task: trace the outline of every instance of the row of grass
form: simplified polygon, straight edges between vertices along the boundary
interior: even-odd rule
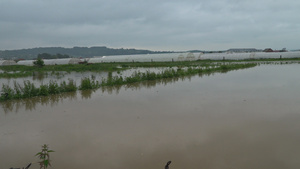
[[[65,81],[58,83],[55,81],[50,81],[49,84],[43,84],[37,87],[32,82],[28,81],[24,81],[23,86],[15,82],[12,88],[8,85],[3,85],[0,98],[0,101],[4,101],[6,100],[28,98],[38,96],[45,96],[67,92],[71,92],[79,90],[95,89],[106,86],[122,85],[150,80],[154,80],[168,78],[182,77],[186,76],[216,72],[226,72],[232,70],[247,68],[257,66],[253,63],[249,63],[247,64],[231,64],[217,65],[209,67],[199,67],[177,68],[170,68],[158,73],[147,71],[142,73],[140,72],[135,72],[130,76],[126,77],[118,76],[112,76],[111,72],[109,73],[107,78],[102,80],[101,82],[97,81],[95,75],[90,78],[85,78],[81,79],[81,83],[78,87],[73,79],[69,79],[67,82]]]
[[[134,72],[130,77],[114,76],[114,77],[109,74],[107,79],[103,79],[101,85],[102,86],[107,86],[122,85],[132,83],[140,82],[148,80],[154,80],[168,78],[172,78],[188,76],[192,75],[209,73],[216,72],[227,72],[227,71],[253,67],[257,65],[253,63],[249,63],[247,64],[235,64],[213,65],[209,67],[205,66],[206,67],[189,67],[185,69],[183,68],[176,68],[178,69],[171,68],[163,70],[161,73],[157,73],[148,71],[144,72]]]
[[[75,72],[84,72],[91,71],[95,72],[108,71],[112,71],[123,70],[128,69],[128,66],[122,67],[120,67],[120,64],[114,63],[98,63],[94,64],[84,64],[70,65],[72,64],[66,65],[47,65],[42,67],[32,66],[18,65],[4,66],[0,66],[0,70],[4,71],[0,74],[0,78],[12,78],[25,77],[32,76],[36,73],[57,72],[55,71]]]
[[[14,78],[25,77],[32,76],[32,72],[28,71],[16,72],[10,73],[12,72],[8,72],[4,71],[6,72],[0,73],[0,78]]]

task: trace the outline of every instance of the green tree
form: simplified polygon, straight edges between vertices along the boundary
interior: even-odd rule
[[[43,67],[45,65],[43,60],[41,58],[37,58],[37,60],[33,62],[34,65],[39,67]]]
[[[54,59],[52,55],[48,53],[41,53],[43,54],[38,54],[37,58],[44,59]]]

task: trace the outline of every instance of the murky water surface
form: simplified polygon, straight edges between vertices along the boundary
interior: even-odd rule
[[[299,63],[289,65],[264,65],[249,69],[234,71],[223,74],[218,73],[208,76],[195,76],[183,79],[176,79],[144,83],[135,85],[101,89],[94,91],[88,91],[16,101],[2,103],[0,109],[0,169],[6,169],[13,167],[21,167],[38,160],[34,156],[40,149],[40,145],[49,144],[50,148],[57,151],[51,154],[52,168],[59,169],[87,169],[91,168],[108,169],[163,169],[166,162],[171,159],[170,169],[286,169],[300,169],[300,106],[299,102],[300,89]],[[39,169],[39,164],[34,164],[29,169]]]

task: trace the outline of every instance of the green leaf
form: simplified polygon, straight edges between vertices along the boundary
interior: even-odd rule
[[[48,167],[49,161],[50,160],[44,160],[44,164],[47,168]]]
[[[41,152],[38,153],[34,156],[37,156],[43,153]]]

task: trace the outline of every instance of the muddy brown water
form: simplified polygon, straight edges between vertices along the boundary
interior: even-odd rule
[[[107,88],[94,91],[88,91],[2,103],[0,109],[0,169],[6,169],[13,167],[22,167],[31,162],[37,162],[35,155],[40,149],[41,144],[48,144],[55,152],[51,153],[52,169],[88,169],[92,168],[107,169],[163,169],[167,161],[171,160],[170,169],[272,169],[300,169],[300,89],[299,63],[290,65],[263,65],[253,68],[229,72],[225,74],[218,73],[208,76],[195,76],[187,78],[145,83],[129,86],[124,86],[112,89]],[[29,169],[38,169],[39,165],[35,163]]]

